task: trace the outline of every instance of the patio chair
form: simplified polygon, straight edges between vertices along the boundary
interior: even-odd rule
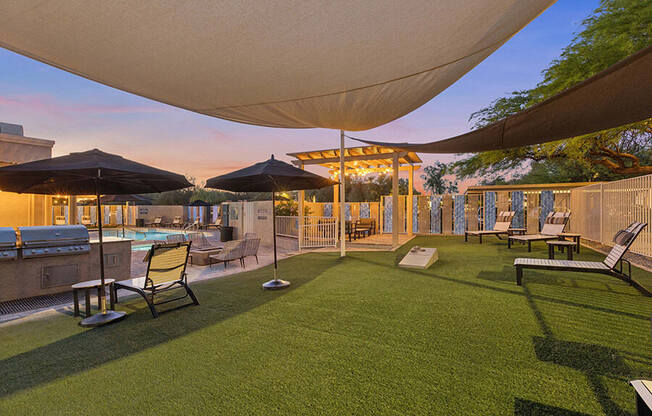
[[[188,234],[188,240],[192,242],[192,247],[190,251],[190,265],[200,265],[204,266],[210,264],[210,256],[217,254],[222,250],[222,246],[217,246],[208,241],[204,233],[198,232]]]
[[[182,217],[180,216],[175,216],[173,219],[172,223],[169,225],[173,228],[181,228],[182,224]]]
[[[481,230],[473,231],[465,230],[465,242],[469,241],[468,240],[468,236],[475,236],[479,238],[479,243],[482,244],[482,237],[486,235],[495,235],[498,239],[502,239],[500,235],[505,235],[509,236],[512,235],[511,226],[513,220],[515,216],[515,211],[503,211],[498,214],[493,230]]]
[[[222,250],[218,253],[209,257],[209,267],[212,267],[213,262],[223,262],[225,270],[229,261],[240,260],[241,267],[244,267],[243,255],[244,251],[245,244],[245,240],[233,240],[226,242]]]
[[[221,230],[222,226],[222,218],[220,217],[218,217],[215,221],[214,223],[211,223],[203,225],[203,228],[207,230],[211,228],[212,227],[216,228],[217,230]]]
[[[89,215],[82,215],[81,220],[81,224],[88,227],[93,225],[92,223],[91,216]]]
[[[585,261],[558,260],[531,258],[519,258],[515,259],[514,264],[516,271],[516,282],[519,287],[522,283],[523,269],[539,269],[557,271],[584,272],[599,273],[613,276],[632,284],[631,273],[631,263],[623,258],[624,254],[628,250],[642,230],[647,226],[647,223],[633,222],[627,229],[619,231],[614,238],[615,244],[605,259],[601,262]],[[628,267],[627,273],[623,273],[623,263],[626,263]],[[640,290],[647,292],[637,284],[636,287]]]
[[[166,236],[166,242],[169,243],[182,243],[188,241],[185,234],[172,234]]]
[[[117,282],[113,284],[116,302],[118,302],[117,290],[122,289],[137,293],[144,298],[154,318],[159,316],[156,306],[190,297],[192,302],[180,306],[174,309],[191,305],[199,305],[198,301],[187,282],[186,265],[191,244],[188,242],[172,244],[158,244],[153,246],[148,254],[149,260],[146,274],[144,277]],[[175,289],[185,289],[185,295],[158,302],[154,301],[157,295]]]
[[[255,233],[246,233],[244,240],[245,241],[243,253],[242,260],[243,267],[245,267],[245,263],[246,257],[253,256],[255,257],[257,264],[259,264],[259,261],[257,255],[261,240]]]
[[[559,235],[563,233],[570,216],[570,212],[550,212],[545,219],[541,232],[538,234],[512,235],[508,236],[508,248],[511,248],[513,240],[523,243],[527,243],[528,248],[528,252],[531,252],[531,243],[534,241],[546,241],[560,238]]]
[[[66,225],[66,221],[65,216],[55,216],[54,223],[56,225]]]
[[[157,227],[162,226],[163,217],[155,217],[154,221],[150,222],[152,223],[147,224],[148,227]]]

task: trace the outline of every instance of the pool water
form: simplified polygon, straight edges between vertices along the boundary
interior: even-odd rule
[[[156,240],[160,240],[165,241],[167,236],[169,235],[180,234],[177,232],[167,232],[154,230],[150,230],[142,231],[130,229],[124,229],[124,237],[135,241]],[[103,230],[103,236],[107,237],[112,236],[122,237],[123,233],[122,229],[114,229],[110,230]]]

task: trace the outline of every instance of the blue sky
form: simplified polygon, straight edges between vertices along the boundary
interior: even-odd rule
[[[27,136],[56,140],[54,155],[97,148],[163,168],[190,175],[200,180],[236,169],[267,158],[273,152],[277,158],[288,160],[287,152],[331,148],[339,146],[339,133],[324,129],[276,129],[244,125],[192,113],[113,89],[54,68],[0,48],[0,121],[23,124]],[[492,55],[438,96],[417,110],[384,126],[364,132],[356,132],[354,136],[380,140],[422,142],[443,139],[470,130],[469,115],[508,92],[533,87],[540,79],[540,73],[561,51],[580,29],[581,23],[599,4],[599,0],[559,0]],[[451,155],[421,155],[425,163],[453,160]],[[357,145],[355,141],[348,141],[346,145]]]

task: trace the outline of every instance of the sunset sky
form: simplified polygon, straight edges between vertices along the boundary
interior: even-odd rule
[[[26,136],[56,140],[55,155],[97,148],[162,168],[193,176],[201,182],[210,177],[228,172],[268,158],[273,153],[276,158],[289,161],[288,152],[333,148],[339,146],[339,133],[333,130],[321,129],[277,129],[240,124],[193,113],[123,92],[68,73],[0,48],[0,121],[23,124]],[[384,126],[350,135],[377,140],[422,142],[442,139],[468,131],[471,126],[468,120],[470,114],[508,92],[533,87],[540,79],[540,72],[555,58],[580,28],[581,21],[598,6],[598,0],[560,0],[492,55],[447,90],[417,110]],[[436,160],[449,161],[455,156],[421,154],[425,164]],[[358,145],[356,141],[348,140],[346,145]],[[315,168],[316,174],[326,172]]]

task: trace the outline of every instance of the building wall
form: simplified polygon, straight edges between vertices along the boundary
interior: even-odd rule
[[[51,215],[51,197],[39,195],[8,193],[0,191],[0,226],[8,226],[12,227],[21,226],[48,225],[52,224]],[[10,134],[0,133],[0,166],[50,158],[52,154],[53,141],[33,138]]]

